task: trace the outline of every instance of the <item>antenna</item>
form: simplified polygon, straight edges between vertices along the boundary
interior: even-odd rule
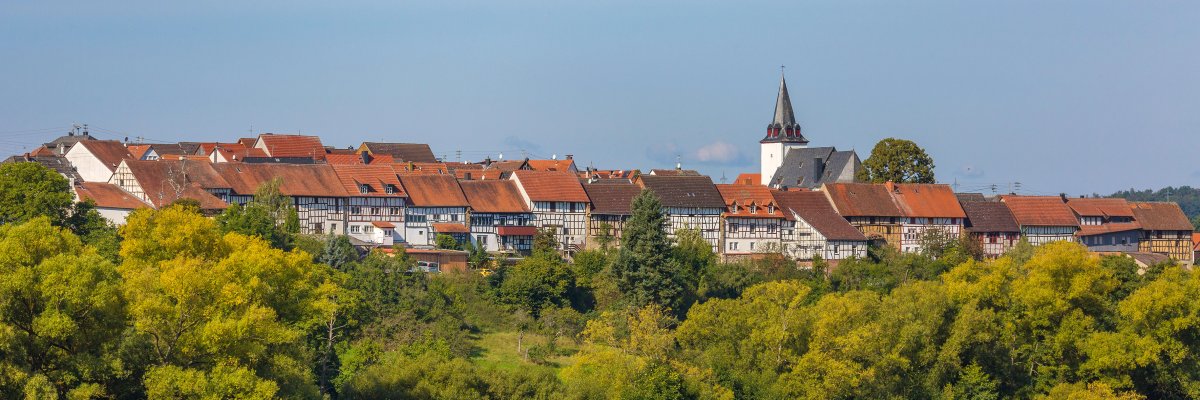
[[[681,165],[680,156],[678,153],[676,156],[676,164],[675,169],[677,170],[681,170]]]
[[[456,162],[461,162],[462,154],[462,150],[456,150]]]
[[[1018,193],[1021,189],[1021,182],[1014,182],[1014,186],[1015,188],[1014,195],[1017,191]]]

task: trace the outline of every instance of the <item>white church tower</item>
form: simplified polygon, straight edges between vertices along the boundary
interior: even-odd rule
[[[761,151],[761,183],[768,186],[773,176],[782,164],[784,158],[789,150],[807,147],[808,141],[801,133],[801,127],[796,121],[784,78],[781,73],[781,78],[773,120],[768,126],[766,137],[760,141]]]

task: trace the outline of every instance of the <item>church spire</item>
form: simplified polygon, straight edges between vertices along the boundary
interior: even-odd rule
[[[801,135],[801,126],[795,121],[794,111],[790,99],[786,84],[786,80],[781,67],[781,72],[780,83],[772,122],[768,126],[767,135],[761,142],[765,142],[807,143],[808,141]]]

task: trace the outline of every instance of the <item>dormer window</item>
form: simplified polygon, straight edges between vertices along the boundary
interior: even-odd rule
[[[389,194],[393,194],[397,192],[396,187],[396,186],[392,184],[388,184],[386,185],[385,186],[385,193]]]
[[[366,184],[359,184],[359,190],[361,194],[366,194],[370,192],[370,186]]]
[[[749,208],[751,214],[755,214],[757,210],[757,206],[756,205],[752,203]]]
[[[773,204],[769,204],[768,207],[768,214],[774,214],[775,210],[774,206]]]

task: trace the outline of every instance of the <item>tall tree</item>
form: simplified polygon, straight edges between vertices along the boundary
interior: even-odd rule
[[[42,216],[48,217],[53,224],[59,225],[68,217],[72,203],[72,197],[67,179],[50,169],[37,163],[26,162],[0,164],[0,224],[18,223]]]
[[[290,250],[293,246],[294,238],[299,232],[299,225],[298,214],[293,206],[290,197],[283,195],[280,189],[282,181],[277,178],[266,183],[257,190],[254,198],[244,206],[232,205],[216,218],[222,232],[234,232],[249,236],[259,237],[270,242],[274,247],[285,250]]]
[[[681,306],[684,283],[680,275],[678,264],[672,257],[671,245],[664,230],[666,220],[660,199],[650,190],[644,190],[632,200],[632,213],[623,230],[621,251],[613,265],[613,273],[621,290],[626,296],[629,302],[638,307],[654,303],[676,310]]]
[[[318,261],[338,270],[345,270],[348,264],[359,259],[359,254],[357,250],[350,241],[348,236],[342,235],[333,235],[328,238],[321,255],[318,259]]]
[[[933,159],[922,148],[912,141],[894,138],[886,138],[877,143],[873,149],[868,159],[864,161],[856,179],[866,182],[880,183],[889,181],[899,183],[935,183]]]

